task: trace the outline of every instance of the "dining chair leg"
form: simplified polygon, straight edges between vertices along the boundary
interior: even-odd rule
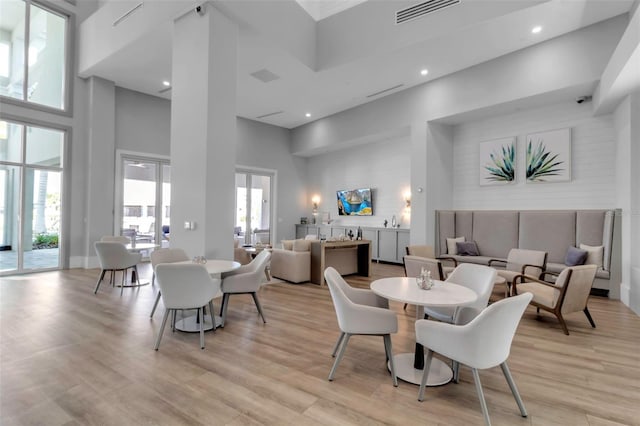
[[[261,317],[262,317],[263,323],[266,323],[266,320],[263,313],[261,305],[257,296],[257,294],[256,292],[252,292],[251,294],[253,298],[254,302]]]
[[[176,322],[176,320],[177,310],[173,309],[175,310],[172,310],[172,314],[171,325],[172,332],[175,332],[176,328],[175,326]]]
[[[140,284],[139,275],[137,267],[137,265],[134,265],[133,268],[135,273],[136,283],[139,287]]]
[[[593,320],[591,316],[587,307],[585,307],[583,311],[585,314],[590,323],[593,328],[596,328],[595,322]]]
[[[335,359],[336,354],[345,335],[345,333],[343,332],[341,332],[334,346],[332,353],[332,357],[334,357]]]
[[[121,294],[120,294],[122,297],[123,293],[124,287],[126,283],[126,269],[124,270],[122,270],[121,285]]]
[[[230,293],[223,293],[223,298],[221,310],[221,327],[223,328],[225,324],[228,306]]]
[[[485,423],[488,426],[491,424],[489,417],[488,410],[481,383],[479,374],[478,369],[472,367],[472,371],[474,379],[476,389],[480,403]]]
[[[389,364],[390,371],[392,376],[393,384],[396,388],[398,386],[397,377],[395,371],[395,366],[393,357],[392,344],[391,338],[390,334],[386,334],[382,337],[384,338],[385,350],[387,354],[387,357]]]
[[[113,288],[115,285],[115,272],[114,270],[110,270],[110,277],[109,282],[112,286]]]
[[[161,296],[161,292],[159,290],[154,304],[150,315],[150,318],[152,318],[154,314],[160,300]]]
[[[422,402],[424,399],[424,394],[426,385],[428,378],[430,367],[433,357],[433,351],[429,349],[427,352],[427,355],[423,369],[423,374],[419,389],[418,400]]]
[[[97,282],[94,292],[94,294],[97,294],[97,292],[102,281],[104,277],[106,271],[102,269],[101,274]]]
[[[212,323],[212,329],[215,334],[216,327],[216,324],[215,319],[213,301],[209,301],[208,305],[209,305],[210,314]]]
[[[349,340],[351,335],[349,333],[345,333],[344,340],[336,358],[333,365],[328,378],[329,381],[333,381],[333,380],[337,367],[341,360],[343,356]]]
[[[521,413],[522,418],[528,416],[526,409],[516,386],[509,369],[506,362],[503,362],[500,366],[509,386],[519,408]]]
[[[200,318],[200,346],[202,350],[205,348],[204,337],[204,310],[202,307],[198,309],[198,314]]]
[[[154,349],[157,351],[159,348],[160,342],[163,335],[164,329],[169,315],[170,309],[166,309],[163,318],[156,340]]]

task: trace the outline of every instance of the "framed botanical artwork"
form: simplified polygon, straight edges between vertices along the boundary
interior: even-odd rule
[[[571,180],[571,132],[569,127],[564,129],[554,130],[536,133],[527,135],[526,140],[526,156],[525,160],[526,170],[526,183],[553,182],[565,182]]]
[[[480,185],[501,185],[515,182],[516,156],[515,158],[516,144],[516,137],[505,138],[482,142],[479,144],[480,148],[480,153],[479,157],[480,161]]]

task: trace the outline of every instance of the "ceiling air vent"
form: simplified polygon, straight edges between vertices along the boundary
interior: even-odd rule
[[[273,112],[265,114],[255,117],[256,119],[260,119],[276,115],[283,113],[285,111],[275,111],[277,112]]]
[[[368,98],[374,97],[382,94],[399,88],[404,86],[404,84],[399,84],[397,85],[392,87],[373,93],[366,96]]]
[[[460,3],[462,0],[429,0],[401,10],[396,12],[396,24],[401,24],[423,16],[425,15]]]
[[[271,81],[279,79],[280,77],[274,73],[266,69],[261,69],[261,70],[251,73],[250,75],[264,83],[267,83]]]

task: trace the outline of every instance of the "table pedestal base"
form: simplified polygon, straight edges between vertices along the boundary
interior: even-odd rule
[[[197,315],[193,315],[176,321],[175,329],[184,332],[199,333],[200,331],[200,324],[198,321]],[[205,317],[204,327],[204,331],[209,331],[214,328],[211,322],[211,317],[207,314]],[[214,315],[216,326],[216,328],[221,326],[221,317]]]
[[[414,368],[414,353],[404,353],[395,355],[394,356],[395,369],[397,378],[412,384],[419,385],[422,379],[423,374],[423,370]],[[453,377],[453,372],[449,365],[437,358],[433,357],[427,382],[427,386],[439,386],[449,383]]]

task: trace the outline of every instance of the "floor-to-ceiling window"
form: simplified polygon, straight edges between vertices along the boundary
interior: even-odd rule
[[[2,0],[0,18],[0,96],[26,103],[56,110],[67,110],[68,74],[68,16],[40,2],[29,0]]]
[[[61,229],[63,206],[62,190],[65,140],[67,134],[63,131],[3,120],[0,124],[0,273],[6,273],[59,268],[61,264],[60,248],[62,243],[62,234]]]
[[[169,243],[168,235],[170,231],[170,165],[167,159],[152,158],[138,155],[120,154],[120,163],[119,196],[117,202],[118,215],[115,233],[129,236],[139,242],[148,242],[167,247]]]
[[[5,116],[0,108],[0,274],[7,274],[60,268],[65,262],[62,255],[65,239],[62,226],[65,209],[63,194],[65,167],[64,156],[68,132],[71,127],[69,97],[71,85],[69,74],[70,65],[71,15],[58,5],[36,0],[0,0],[0,102],[21,106],[9,116]],[[43,123],[42,111],[53,114]]]
[[[235,232],[236,238],[246,245],[259,243],[270,244],[272,237],[272,189],[273,173],[237,169],[236,174],[236,184]]]

